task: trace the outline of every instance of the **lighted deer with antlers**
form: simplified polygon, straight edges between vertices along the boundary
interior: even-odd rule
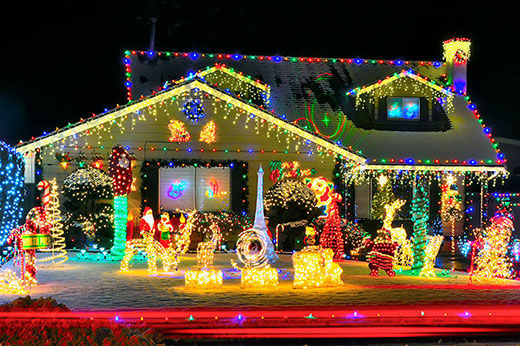
[[[386,212],[385,217],[383,221],[383,228],[390,232],[392,241],[398,243],[399,246],[396,252],[396,264],[402,266],[412,266],[413,260],[411,242],[407,237],[406,230],[402,227],[392,227],[392,223],[395,217],[396,212],[402,208],[406,202],[406,201],[398,199],[391,203],[384,206]]]

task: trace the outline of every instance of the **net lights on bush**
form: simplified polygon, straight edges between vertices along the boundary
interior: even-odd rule
[[[472,276],[483,279],[491,280],[502,279],[507,279],[511,277],[512,271],[512,264],[508,254],[511,235],[514,229],[513,222],[514,218],[512,214],[505,210],[498,210],[491,220],[490,226],[486,228],[480,238],[480,250],[475,260],[476,268],[472,274]]]
[[[16,274],[16,273],[8,269],[0,270],[0,294],[5,294],[24,295],[28,293],[27,289],[24,287],[24,283]]]

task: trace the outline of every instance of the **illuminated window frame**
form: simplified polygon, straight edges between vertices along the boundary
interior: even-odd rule
[[[419,97],[392,97],[387,97],[386,114],[386,119],[392,121],[421,121],[421,101]],[[390,111],[389,107],[391,103],[398,102],[396,101],[400,101],[401,105],[401,114],[404,115],[404,103],[408,101],[413,101],[417,103],[418,109],[417,116],[413,118],[407,118],[403,116],[396,116],[392,117],[389,115]]]

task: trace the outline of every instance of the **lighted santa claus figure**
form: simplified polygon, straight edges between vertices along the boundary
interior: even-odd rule
[[[155,220],[154,218],[152,209],[148,207],[145,207],[145,209],[139,225],[140,234],[144,237],[146,235],[153,235],[155,232]]]

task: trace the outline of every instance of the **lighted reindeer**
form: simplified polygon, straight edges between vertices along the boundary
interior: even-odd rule
[[[399,247],[396,251],[396,264],[402,266],[411,266],[413,262],[412,250],[411,241],[407,239],[407,235],[406,230],[402,227],[392,227],[392,223],[395,217],[396,212],[407,202],[399,199],[391,203],[384,206],[385,210],[385,217],[383,221],[383,228],[389,231],[391,236],[391,241],[398,243]]]

